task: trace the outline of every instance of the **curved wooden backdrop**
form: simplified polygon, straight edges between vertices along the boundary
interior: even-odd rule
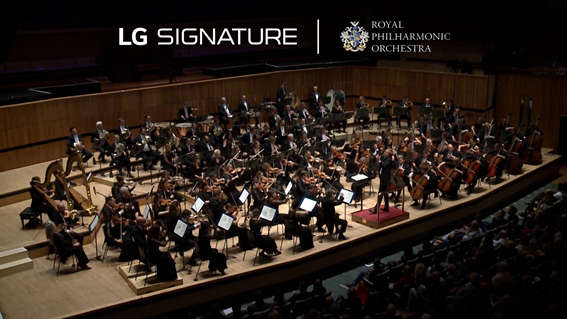
[[[235,109],[241,94],[246,94],[251,104],[255,98],[259,104],[266,96],[275,101],[276,91],[282,81],[287,81],[290,89],[297,93],[302,100],[308,100],[313,85],[317,85],[321,93],[326,94],[329,89],[342,89],[347,96],[346,110],[354,110],[358,95],[378,98],[387,93],[389,100],[399,100],[406,94],[412,102],[419,104],[428,96],[436,104],[452,99],[466,108],[483,112],[491,105],[493,90],[493,78],[487,76],[465,75],[356,66],[286,71],[197,82],[71,97],[0,107],[0,151],[18,147],[22,148],[1,152],[0,171],[12,169],[64,157],[66,148],[65,140],[53,140],[67,137],[71,126],[76,126],[80,134],[93,132],[96,121],[102,120],[108,132],[119,124],[117,119],[122,116],[130,127],[142,124],[145,113],[151,115],[154,122],[175,119],[177,110],[185,99],[198,110],[194,114],[216,113],[220,97],[225,96]],[[89,137],[84,136],[84,142],[90,150]],[[414,107],[412,116],[417,115],[417,107]],[[133,129],[133,136],[138,135],[138,129]],[[378,103],[369,99],[371,107]],[[29,146],[35,142],[39,145]]]
[[[495,115],[498,120],[506,117],[508,112],[512,112],[511,124],[515,126],[519,126],[520,102],[521,96],[530,96],[533,100],[531,114],[531,121],[535,122],[538,114],[541,118],[539,125],[544,134],[543,139],[543,147],[556,148],[560,140],[559,131],[560,115],[567,115],[567,78],[555,76],[540,76],[517,74],[498,74],[496,78],[496,86],[497,90],[496,99],[497,110]]]

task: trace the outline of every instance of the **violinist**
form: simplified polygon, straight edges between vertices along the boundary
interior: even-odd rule
[[[236,154],[234,151],[236,145],[234,141],[233,136],[231,132],[227,132],[224,140],[220,149],[225,159],[231,158]]]
[[[238,240],[237,246],[239,246],[241,251],[249,250],[253,248],[249,243],[248,236],[248,232],[246,226],[246,221],[250,216],[240,216],[240,213],[238,211],[238,206],[231,203],[230,202],[227,206],[226,214],[233,217],[234,219],[230,228],[226,233],[226,238],[233,237],[238,237],[239,241]]]
[[[118,260],[122,262],[131,260],[131,251],[132,253],[131,245],[132,243],[130,234],[132,229],[130,225],[124,223],[121,214],[119,214],[120,206],[116,204],[115,200],[111,197],[106,197],[105,205],[102,210],[103,220],[103,231],[105,235],[105,242],[110,247],[118,247],[122,249]]]
[[[299,233],[299,239],[301,248],[305,250],[310,249],[314,247],[313,243],[313,239],[310,227],[308,226],[310,217],[308,212],[299,210],[300,200],[295,200],[292,204],[290,209],[289,214],[290,219],[293,233]]]
[[[359,145],[356,140],[355,137],[352,137],[350,143],[346,145],[343,149],[343,153],[347,156],[346,158],[347,166],[347,170],[349,173],[353,173],[357,171],[358,169],[357,165],[355,164],[355,160],[357,156]]]
[[[199,230],[198,245],[199,257],[203,260],[209,260],[209,264],[208,267],[210,271],[219,271],[223,276],[225,273],[224,269],[227,269],[226,259],[225,255],[221,253],[216,249],[211,248],[211,239],[215,239],[217,237],[212,232],[215,227],[208,222],[202,222]]]
[[[336,226],[339,234],[338,237],[340,240],[344,240],[349,239],[343,235],[346,230],[349,223],[345,220],[342,220],[336,212],[335,207],[343,203],[343,198],[342,194],[337,200],[336,197],[336,190],[330,189],[325,192],[325,197],[321,199],[321,204],[325,221],[327,228],[328,233],[332,235]]]
[[[324,225],[325,221],[322,208],[318,206],[315,206],[315,207],[311,213],[310,213],[312,217],[316,217],[316,219],[317,231],[322,232],[325,230],[321,227]],[[318,202],[322,201],[321,200],[321,188],[317,185],[315,183],[311,183],[309,189],[309,195],[305,197]]]
[[[291,196],[285,196],[284,193],[279,193],[272,189],[268,191],[268,197],[266,200],[266,204],[277,209],[277,213],[273,224],[279,225],[283,225],[286,230],[285,233],[289,233],[285,221],[287,219],[289,219],[289,214],[280,214],[279,206],[280,206],[288,202]],[[290,237],[286,237],[286,239],[291,239]]]
[[[53,238],[54,244],[61,259],[61,262],[65,263],[68,258],[72,255],[76,256],[78,261],[78,268],[84,270],[88,270],[92,268],[86,264],[90,261],[84,252],[82,245],[82,241],[75,242],[75,235],[71,235],[65,231],[65,228],[63,224],[59,224],[57,227],[57,231],[53,233]]]
[[[336,99],[331,112],[333,114],[340,114],[344,113],[344,109],[342,105],[341,104],[340,100]],[[341,124],[342,126],[343,132],[346,133],[347,121],[348,120],[344,120],[340,121],[336,121],[336,127],[339,131],[340,134]]]
[[[123,217],[130,220],[134,219],[135,214],[141,215],[139,206],[139,202],[133,198],[131,193],[128,187],[124,186],[119,191],[120,195],[118,200],[117,198],[117,203],[124,203],[124,212]]]
[[[240,176],[236,170],[234,169],[232,164],[226,164],[226,170],[222,177],[225,181],[225,187],[224,192],[226,193],[233,204],[238,205],[240,204],[238,200],[240,193],[236,187],[237,181]]]
[[[176,153],[173,150],[171,145],[166,143],[165,148],[165,152],[162,154],[161,159],[161,165],[163,170],[168,172],[172,175],[176,175],[177,171],[177,163],[175,162],[177,157]]]
[[[116,176],[116,181],[113,185],[111,190],[112,196],[113,197],[116,199],[118,199],[120,194],[120,188],[127,185],[126,184],[123,176]],[[136,184],[134,184],[134,186],[130,188],[128,188],[130,192],[134,190],[136,186]]]
[[[253,203],[249,210],[256,209],[261,209],[262,207],[265,203],[267,198],[267,194],[266,191],[262,185],[261,181],[258,179],[254,179],[252,183],[251,195],[253,200]]]
[[[300,198],[309,196],[310,192],[309,190],[310,180],[309,180],[307,171],[303,170],[300,170],[299,175],[299,177],[296,182],[296,198]]]
[[[152,212],[152,220],[158,222],[156,221],[161,221],[162,217],[169,212],[169,206],[167,201],[164,197],[163,193],[159,192],[157,192],[154,197],[152,205],[151,214]]]
[[[260,218],[260,209],[256,208],[252,210],[252,214],[250,222],[250,228],[254,234],[254,245],[261,249],[260,256],[265,257],[268,255],[274,255],[276,256],[282,253],[277,249],[277,245],[274,239],[266,235],[262,235],[261,227],[265,226],[269,226],[273,225],[269,222],[265,221]]]
[[[387,212],[389,211],[389,196],[387,193],[390,183],[392,166],[394,161],[394,157],[392,153],[391,149],[385,150],[383,155],[378,162],[380,166],[380,178],[379,195],[377,204],[375,208],[371,213],[377,213],[380,209],[380,205],[383,197],[385,202],[385,207],[381,210]]]
[[[175,193],[174,188],[175,188],[175,184],[170,183],[170,175],[168,171],[164,171],[162,176],[158,184],[158,192],[161,192],[166,200],[173,200],[184,201],[183,196],[179,195],[180,194]]]
[[[215,149],[213,153],[213,157],[212,158],[209,162],[209,167],[213,167],[218,165],[222,165],[223,164],[225,160],[223,156],[222,158],[221,152],[219,149]]]
[[[208,207],[211,212],[212,212],[215,223],[219,221],[223,212],[225,211],[224,206],[226,204],[227,204],[226,200],[222,198],[223,192],[222,190],[215,190],[217,191],[213,191],[213,195],[209,200]]]
[[[333,187],[338,190],[345,188],[340,182],[340,178],[342,171],[345,171],[340,167],[335,165],[333,158],[329,158],[326,162],[326,165],[323,166],[323,171],[326,175],[328,180],[323,185],[326,190]]]

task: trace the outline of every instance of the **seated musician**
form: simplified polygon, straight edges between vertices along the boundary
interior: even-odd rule
[[[327,228],[328,234],[333,235],[335,226],[336,226],[339,233],[338,238],[342,240],[349,239],[343,235],[349,223],[345,220],[340,219],[339,215],[340,214],[336,213],[335,207],[343,203],[343,198],[342,194],[337,200],[336,197],[336,190],[330,189],[326,191],[325,197],[321,199],[321,204],[325,221]]]
[[[215,149],[213,153],[213,157],[212,158],[209,162],[209,167],[218,166],[216,165],[221,165],[224,163],[225,159],[221,154],[221,152],[219,149]]]
[[[120,194],[120,189],[125,186],[126,186],[126,184],[123,176],[118,176],[116,177],[116,181],[113,185],[111,190],[112,196],[114,199],[118,199]],[[136,185],[134,182],[134,186],[131,188],[129,188],[129,192],[130,192],[135,189]]]
[[[88,151],[84,148],[84,144],[82,140],[81,135],[78,134],[76,128],[71,126],[70,130],[71,134],[68,138],[66,144],[67,145],[67,149],[66,153],[70,155],[72,152],[76,151],[80,151],[82,154],[82,159],[85,164],[92,156],[93,156],[91,152]]]
[[[260,179],[254,179],[252,183],[251,195],[253,202],[252,200],[252,205],[249,209],[261,209],[264,204],[266,203],[267,197],[268,197]]]
[[[232,115],[232,110],[230,104],[228,104],[226,98],[222,96],[220,104],[218,106],[219,119],[225,130],[226,130],[226,125],[229,123],[229,119]]]
[[[323,210],[320,206],[316,206],[310,214],[312,217],[316,217],[317,219],[316,223],[317,227],[317,231],[322,232],[325,230],[321,227],[325,224],[325,219],[323,214]],[[309,195],[305,197],[318,202],[322,201],[321,200],[321,189],[317,184],[313,183],[311,183],[309,189]]]
[[[265,145],[268,141],[269,137],[273,136],[272,135],[272,130],[271,132],[270,127],[268,124],[264,124],[262,128],[262,130],[259,134],[258,138],[257,139],[260,143],[261,146]]]
[[[147,135],[150,138],[152,142],[157,142],[159,138],[159,128],[157,128],[151,120],[151,116],[149,115],[145,115],[144,119],[144,123],[140,126],[140,135],[142,135],[142,133],[141,129],[143,128],[146,130],[143,135]],[[137,142],[136,139],[135,142]]]
[[[299,151],[300,150],[303,148],[307,147],[311,147],[311,142],[307,137],[307,132],[300,130],[301,131],[296,131],[300,134],[297,142],[298,146]]]
[[[165,214],[169,213],[169,209],[168,202],[164,197],[164,194],[161,192],[156,192],[156,193],[153,199],[152,207],[151,212],[152,219],[154,222],[158,222],[161,224],[165,224],[163,223],[162,222],[162,218],[165,218]]]
[[[73,214],[76,214],[76,210],[68,210],[66,203],[67,202],[61,201],[57,204],[57,211],[51,216],[51,220],[57,225],[64,224],[67,229],[72,225],[77,224],[79,220],[78,216]]]
[[[458,192],[462,183],[463,176],[463,172],[459,170],[460,164],[460,157],[453,157],[451,161],[443,162],[438,166],[438,171],[442,171],[445,173],[440,175],[440,181],[445,178],[445,179],[450,178],[451,182],[451,187],[449,191],[443,193],[444,195],[448,195],[451,199],[458,199]],[[455,171],[459,174],[456,178],[452,176],[447,176],[453,171]],[[446,167],[449,170],[442,170]]]
[[[170,144],[166,144],[164,153],[162,154],[160,158],[161,164],[163,170],[168,172],[172,175],[176,175],[178,167],[178,166],[175,160],[176,160],[177,155],[173,152],[172,147]]]
[[[430,103],[430,99],[429,98],[425,98],[425,100],[423,104],[418,108],[418,111],[420,123],[423,123],[426,117],[430,117],[432,112],[435,107],[434,105]]]
[[[222,177],[225,181],[225,185],[224,192],[228,195],[229,201],[236,205],[241,205],[238,199],[240,195],[240,191],[236,187],[239,177],[240,179],[240,174],[235,170],[232,164],[226,164],[226,171],[223,172]]]
[[[431,135],[430,131],[435,128],[432,123],[432,118],[429,116],[428,115],[425,119],[425,123],[421,126],[420,131],[422,139],[427,139],[431,137]]]
[[[462,119],[457,120],[457,125],[453,125],[451,129],[451,132],[453,141],[460,143],[462,142],[462,139],[465,134],[465,133],[469,132],[469,130],[468,126],[465,126]]]
[[[156,169],[154,165],[156,165],[160,157],[160,154],[151,148],[152,143],[153,145],[152,138],[147,134],[145,126],[140,128],[140,133],[135,139],[135,144],[143,146],[142,151],[136,156],[142,158],[143,165],[144,171],[148,171],[148,160],[150,157],[153,158],[150,168],[154,171]]]
[[[390,128],[392,128],[391,121],[392,117],[390,107],[391,109],[391,105],[388,104],[388,99],[386,95],[383,95],[379,105],[380,108],[386,108],[387,112],[378,114],[378,125],[379,129],[381,126],[381,120],[384,116],[387,120],[389,129]]]
[[[407,110],[407,112],[405,115],[401,115],[397,117],[397,123],[398,129],[401,129],[401,119],[403,118],[407,119],[408,129],[408,130],[412,130],[413,129],[412,122],[411,118],[410,107],[408,103],[408,99],[405,95],[402,100],[402,101],[399,102],[398,107]]]
[[[296,112],[292,110],[290,105],[288,104],[286,107],[282,116],[282,119],[285,120],[286,125],[292,125],[297,120],[298,116]]]
[[[319,118],[325,117],[328,115],[329,109],[324,105],[322,100],[320,100],[318,104],[318,106],[315,110],[313,114],[314,117]]]
[[[266,205],[273,207],[277,209],[277,213],[273,224],[283,224],[286,230],[286,234],[288,232],[287,227],[284,220],[289,219],[289,214],[282,214],[280,210],[279,211],[279,206],[283,205],[289,201],[292,195],[286,196],[285,197],[284,193],[277,192],[273,189],[268,191],[268,197],[266,200]],[[287,237],[286,237],[286,239],[292,239]]]
[[[340,114],[344,113],[344,109],[339,100],[335,100],[331,113],[334,114]],[[346,133],[347,121],[348,120],[344,120],[340,121],[337,121],[336,123],[336,127],[339,131],[339,133],[342,125],[343,132]]]
[[[132,256],[131,238],[130,234],[132,227],[127,222],[123,223],[119,211],[121,207],[117,205],[113,197],[108,196],[105,201],[105,205],[102,209],[103,221],[103,230],[105,237],[105,241],[109,247],[121,247],[121,251],[118,261],[130,261]],[[121,222],[124,225],[120,226]]]
[[[193,122],[194,120],[194,116],[192,111],[192,107],[190,106],[189,105],[188,101],[184,101],[183,105],[180,107],[177,113],[177,117],[183,122]]]
[[[359,100],[356,104],[356,109],[362,109],[366,108],[365,96],[359,96]],[[361,120],[363,121],[363,126],[366,127],[366,126],[370,120],[371,119],[367,116],[356,116],[355,119],[356,123],[357,122]],[[380,119],[379,117],[379,121],[380,123]]]
[[[500,161],[500,165],[496,165],[496,184],[502,176],[504,168],[505,160],[506,159],[504,151],[501,144],[499,143],[495,143],[493,147],[493,149],[488,152],[483,156],[487,163],[489,169],[495,165],[491,163],[493,163],[495,159],[494,156],[497,156],[504,160]]]
[[[175,192],[175,184],[171,182],[171,176],[169,172],[168,171],[164,171],[160,180],[158,184],[158,189],[157,191],[163,194],[165,199],[168,200],[174,200],[174,199],[181,202],[185,200],[184,197],[176,193]]]
[[[139,258],[138,254],[138,247],[142,248],[146,253],[148,248],[147,239],[146,237],[147,233],[145,227],[147,223],[143,216],[136,216],[136,220],[131,232],[132,244],[132,258]]]
[[[266,235],[262,235],[261,227],[266,226],[270,226],[273,224],[260,218],[260,209],[256,208],[252,210],[252,215],[250,221],[250,228],[254,235],[254,245],[261,249],[260,256],[265,257],[268,255],[274,255],[276,256],[282,253],[277,249],[277,245],[275,241],[272,237]]]
[[[373,163],[374,162],[378,161],[380,157],[383,153],[385,149],[382,136],[378,135],[376,138],[375,143],[370,150],[371,155],[369,161]]]
[[[48,215],[49,219],[53,220],[51,217],[53,213],[52,208],[48,207],[45,201],[44,193],[50,195],[54,192],[51,190],[39,190],[34,186],[40,182],[40,178],[36,176],[31,178],[30,184],[31,186],[29,190],[30,196],[32,200],[30,207],[31,211],[35,213],[43,214],[44,213]]]
[[[99,159],[102,163],[106,163],[105,156],[107,152],[109,149],[109,145],[107,141],[106,141],[109,136],[108,132],[104,129],[102,121],[97,121],[96,124],[96,128],[91,134],[91,138],[90,140],[92,144],[98,143],[102,139],[106,140],[104,142],[98,150],[99,152],[98,161]]]
[[[246,133],[241,136],[241,144],[243,145],[247,145],[252,146],[253,143],[256,138],[256,128],[254,127],[250,127],[250,130]]]
[[[53,233],[53,238],[54,244],[61,259],[61,263],[65,263],[68,258],[73,255],[77,258],[78,262],[77,267],[83,270],[88,270],[92,268],[88,266],[89,259],[84,252],[82,244],[82,236],[79,241],[76,236],[78,234],[71,234],[67,232],[63,224],[57,224],[57,232]]]
[[[192,162],[190,162],[183,174],[186,178],[188,178],[191,182],[195,184],[200,182],[204,180],[204,168],[201,162],[201,160],[199,156],[194,156]]]
[[[275,144],[276,140],[273,136],[270,136],[268,140],[268,144],[264,147],[264,153],[263,151],[264,156],[268,156],[277,154],[278,152],[279,154],[279,147],[276,143]]]
[[[215,228],[208,222],[202,222],[199,230],[198,245],[199,257],[203,260],[208,260],[209,262],[208,267],[210,271],[218,271],[224,275],[227,268],[226,260],[226,256],[223,254],[218,252],[218,250],[211,248],[211,239],[215,239],[217,237],[212,232]]]
[[[126,125],[126,120],[122,117],[118,118],[119,124],[116,128],[115,127],[114,134],[119,136],[119,141],[125,143],[128,149],[132,148],[134,144],[134,142],[131,138],[131,133],[129,129],[129,126]]]
[[[210,138],[209,135],[204,135],[201,139],[200,144],[199,142],[199,147],[197,151],[203,153],[214,150],[214,148],[210,142]]]
[[[276,139],[276,143],[279,145],[281,145],[285,140],[287,136],[287,134],[286,123],[284,119],[281,119],[276,127],[274,131],[274,135]]]
[[[163,252],[159,249],[166,246],[168,239],[167,232],[157,225],[154,225],[149,229],[147,237],[147,243],[148,247],[147,252],[147,258],[153,263],[157,265],[157,276],[161,279],[167,281],[174,280],[177,278],[177,274],[175,266],[175,262],[169,252]]]
[[[293,233],[299,235],[299,241],[301,248],[305,250],[310,249],[314,247],[313,243],[313,239],[311,230],[309,226],[309,219],[311,218],[309,212],[299,210],[300,200],[295,200],[292,204],[289,213],[289,217],[291,224]],[[305,222],[300,222],[302,220]]]
[[[250,125],[249,124],[250,118],[252,113],[253,115],[254,111],[254,106],[250,105],[247,101],[246,95],[241,95],[241,100],[238,105],[239,112],[243,112],[247,113],[245,115],[240,117],[240,124],[244,124],[246,126]],[[258,126],[259,118],[257,117],[255,118],[256,122],[256,126]]]
[[[249,250],[253,247],[249,244],[248,233],[246,226],[247,221],[249,216],[245,216],[241,213],[238,212],[238,206],[228,202],[227,207],[226,214],[233,217],[234,219],[230,228],[226,233],[226,238],[234,237],[238,237],[238,241],[237,246],[239,246],[241,251]]]
[[[180,145],[178,149],[178,156],[184,156],[190,154],[194,156],[196,155],[196,150],[194,146],[192,145],[192,141],[190,138],[184,137],[182,139],[181,137]],[[188,166],[190,165],[190,160],[183,161],[183,165]]]
[[[305,102],[301,102],[300,106],[300,110],[298,112],[298,117],[301,119],[305,119],[309,118],[310,114],[309,110],[306,108],[306,104]]]
[[[118,203],[124,203],[124,216],[128,219],[133,220],[136,214],[141,215],[139,206],[139,202],[133,198],[131,193],[127,186],[123,186],[119,191],[120,194],[118,199],[115,201]]]
[[[223,130],[223,129],[218,119],[214,119],[214,123],[210,128],[208,133],[210,140],[211,144],[216,148],[220,148],[223,144],[224,140],[224,133],[228,130]]]
[[[460,108],[456,107],[451,114],[447,117],[446,122],[447,131],[452,130],[453,126],[457,125],[457,121],[462,118],[460,114]]]
[[[224,191],[220,190],[215,190],[217,191],[213,191],[213,196],[209,199],[208,206],[209,210],[212,212],[215,223],[219,221],[223,212],[225,211],[224,207],[227,203],[225,199],[224,200],[222,196]]]
[[[275,131],[276,127],[281,119],[279,115],[278,116],[278,111],[276,108],[272,108],[270,113],[268,117],[268,122],[270,131]]]
[[[122,173],[122,168],[126,166],[127,173],[127,177],[133,178],[130,172],[131,170],[131,165],[126,145],[120,142],[119,136],[115,134],[113,137],[114,143],[109,146],[108,151],[111,155],[112,159],[111,164],[115,164],[119,171],[120,176]]]
[[[334,160],[331,156],[325,163],[322,168],[322,171],[326,174],[327,178],[326,182],[323,183],[323,187],[327,190],[334,187],[337,191],[345,187],[340,183],[341,172],[338,172],[343,170],[334,164]]]
[[[412,187],[409,177],[412,171],[412,166],[410,163],[409,159],[407,160],[402,156],[398,156],[396,164],[394,164],[392,170],[394,175],[402,175],[402,179],[404,183],[404,185],[408,190],[408,195],[411,191]],[[393,199],[395,203],[398,203],[402,192],[402,191],[401,189],[391,195],[390,199]]]
[[[292,161],[296,162],[294,163],[299,163],[301,159],[301,156],[296,153],[300,150],[300,149],[298,145],[295,141],[294,139],[294,135],[290,132],[287,136],[286,140],[282,143],[282,148],[285,150],[292,150],[295,152],[290,155]]]
[[[416,185],[413,187],[420,187],[418,184],[421,179],[421,177],[425,178],[428,182],[423,191],[423,197],[421,198],[422,202],[421,209],[425,209],[426,202],[429,198],[429,195],[433,193],[437,198],[437,192],[438,178],[434,171],[429,169],[429,165],[420,165],[418,170],[409,174],[408,177],[414,181]],[[415,199],[411,205],[412,206],[419,206],[419,200]]]

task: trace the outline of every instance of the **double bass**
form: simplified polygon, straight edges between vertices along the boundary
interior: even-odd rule
[[[536,129],[538,126],[541,117],[538,116],[532,132],[527,141],[528,147],[524,151],[522,155],[523,161],[528,164],[540,164],[542,159],[541,146],[542,141],[542,137],[540,133]]]
[[[508,150],[507,157],[508,155],[507,167],[507,171],[511,174],[515,174],[520,173],[523,166],[523,160],[520,156],[524,150],[524,146],[520,139],[517,136],[517,134],[515,134]]]

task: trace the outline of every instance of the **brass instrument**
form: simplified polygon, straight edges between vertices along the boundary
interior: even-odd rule
[[[109,135],[108,131],[107,131],[103,129],[102,133],[99,134],[99,140],[105,140],[107,139]]]
[[[387,106],[391,106],[392,105],[392,101],[391,100],[387,100],[386,104]]]
[[[149,122],[151,123],[146,123],[145,126],[147,132],[150,133],[154,131],[156,127],[155,126],[153,122]]]
[[[120,140],[122,141],[130,138],[131,137],[131,133],[129,129],[125,128],[126,129],[121,130],[120,135]]]
[[[216,126],[213,131],[213,134],[218,137],[219,136],[223,133],[223,130],[221,126]]]
[[[169,145],[175,147],[177,147],[179,143],[179,139],[173,132],[168,142]]]
[[[301,101],[299,97],[292,91],[291,91],[286,94],[286,98],[290,98],[291,100],[290,105],[292,108],[296,108],[300,106]]]
[[[191,145],[195,146],[199,144],[200,140],[199,137],[198,137],[194,135],[191,138]]]
[[[115,152],[111,154],[111,157],[115,160],[119,157],[123,155],[125,150],[125,147],[123,143],[118,143],[118,144],[115,149]]]
[[[412,101],[408,101],[407,104],[408,107],[412,107],[413,106],[413,102]]]
[[[79,141],[76,146],[71,149],[72,152],[78,152],[76,151],[82,152],[82,150],[83,150],[85,146],[82,142],[83,141]]]
[[[441,109],[443,110],[444,114],[445,118],[446,117],[448,110],[447,102],[443,102],[442,105]]]
[[[364,102],[362,104],[362,108],[369,108],[369,103],[367,103],[364,99]]]

